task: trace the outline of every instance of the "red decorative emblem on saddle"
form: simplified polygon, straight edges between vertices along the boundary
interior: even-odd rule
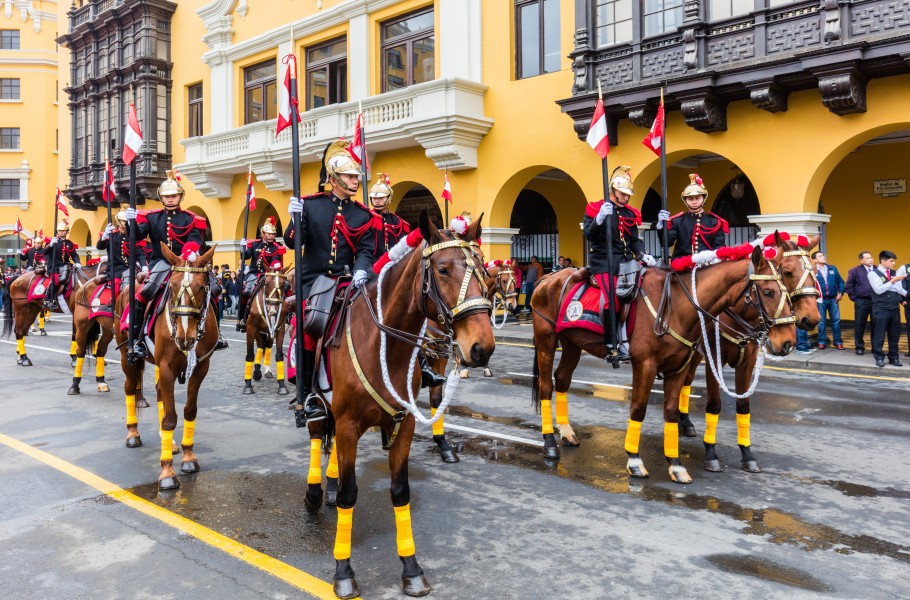
[[[106,284],[97,287],[93,293],[89,305],[90,310],[89,317],[90,319],[98,317],[113,317],[113,298],[116,298],[119,293],[121,280],[118,277],[114,282],[114,293],[112,298],[110,285]]]
[[[40,302],[44,300],[47,289],[51,282],[50,277],[44,276],[36,276],[33,277],[28,290],[28,302],[36,301]]]
[[[566,295],[560,307],[556,325],[556,332],[559,333],[566,329],[573,328],[579,328],[603,335],[603,325],[601,316],[603,304],[603,296],[600,289],[594,286],[587,280],[574,285]]]

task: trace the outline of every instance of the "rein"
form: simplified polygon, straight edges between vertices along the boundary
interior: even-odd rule
[[[287,275],[278,271],[267,272],[263,276],[263,283],[260,285],[256,295],[256,299],[261,317],[268,327],[269,336],[274,338],[275,332],[278,328],[281,321],[281,316],[284,300],[282,295],[286,285]],[[272,278],[277,279],[274,286],[266,295],[266,288],[268,284],[268,278]],[[268,309],[272,307],[277,307],[278,309],[273,318]]]
[[[208,272],[208,267],[173,266],[172,269],[173,273],[184,273],[177,293],[173,295],[173,305],[165,298],[166,308],[165,313],[168,321],[171,339],[176,343],[177,327],[177,317],[196,317],[198,322],[196,336],[192,347],[184,353],[187,358],[186,378],[190,377],[196,364],[209,358],[214,351],[214,345],[208,350],[204,356],[196,358],[195,346],[204,335],[208,312],[210,306],[211,292],[206,276],[204,286],[205,296],[201,304],[198,304],[192,289],[193,278],[191,274],[200,273],[204,274]],[[189,304],[181,303],[185,295],[189,296]]]

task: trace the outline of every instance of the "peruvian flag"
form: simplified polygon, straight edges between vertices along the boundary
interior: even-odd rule
[[[66,204],[66,200],[61,192],[58,187],[56,190],[56,206],[65,216],[69,217],[68,209]]]
[[[130,110],[127,124],[125,128],[124,139],[124,147],[122,157],[124,164],[130,165],[140,151],[143,141],[141,130],[138,121],[134,104],[130,102]]]
[[[108,160],[107,162],[106,160],[104,181],[102,189],[102,198],[105,203],[112,204],[116,198],[116,189],[114,183],[113,171]]]
[[[363,129],[363,112],[358,113],[353,142],[347,150],[358,164],[362,166],[365,171],[369,171],[368,158],[366,154]]]
[[[602,99],[599,98],[596,104],[594,113],[587,137],[587,142],[602,159],[606,159],[609,152],[609,141],[607,129],[607,123]]]
[[[664,136],[664,104],[661,100],[657,114],[648,134],[643,139],[642,143],[659,157],[661,156],[661,147]]]
[[[14,233],[19,233],[23,231],[23,227],[22,227],[20,218],[17,216],[16,224],[14,228]]]
[[[250,169],[248,176],[248,186],[247,193],[249,197],[249,210],[253,212],[256,208],[256,198],[252,178],[252,172]]]
[[[443,199],[450,203],[452,202],[452,191],[448,176],[446,171],[445,176],[445,184],[441,195]]]
[[[293,54],[289,54],[281,61],[285,65],[284,72],[283,82],[278,91],[278,117],[276,131],[276,137],[283,130],[291,125],[292,114],[298,123],[301,121],[298,104],[296,89],[297,74],[296,73],[296,56]],[[292,93],[292,79],[294,83],[294,93]]]

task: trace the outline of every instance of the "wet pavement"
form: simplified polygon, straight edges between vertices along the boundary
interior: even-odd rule
[[[801,371],[783,363],[765,371],[752,403],[752,449],[765,472],[753,475],[740,470],[733,402],[725,398],[718,433],[718,453],[727,471],[713,474],[700,468],[704,450],[700,438],[680,439],[681,460],[695,480],[689,487],[671,483],[662,454],[661,393],[652,394],[642,436],[642,456],[652,478],[638,481],[626,476],[623,443],[628,410],[629,366],[615,371],[592,357],[583,357],[569,395],[571,420],[582,446],[561,448],[561,460],[548,462],[542,456],[539,418],[530,403],[531,350],[502,332],[491,364],[496,376],[483,379],[478,369],[461,382],[446,422],[463,461],[442,465],[427,432],[418,428],[410,459],[413,525],[418,557],[434,589],[432,598],[655,598],[664,596],[766,598],[910,598],[910,464],[910,382],[891,369],[882,377]],[[323,580],[332,580],[335,513],[327,507],[310,516],[302,507],[309,447],[272,379],[257,382],[255,396],[242,396],[242,350],[238,334],[228,333],[232,348],[218,354],[202,390],[196,436],[201,473],[181,477],[180,491],[157,493],[158,448],[153,408],[140,413],[144,447],[126,450],[121,373],[109,363],[111,394],[100,394],[87,376],[80,397],[65,396],[70,380],[67,328],[55,318],[48,337],[28,337],[32,369],[14,367],[14,344],[0,343],[3,386],[16,394],[0,393],[0,432],[107,479],[156,505]],[[3,474],[0,577],[10,598],[140,597],[237,598],[287,598],[307,595],[265,570],[255,568],[167,524],[152,519],[0,443]],[[377,434],[368,432],[360,442],[357,468],[360,493],[354,516],[352,563],[365,598],[403,598],[389,495],[389,469]],[[692,418],[703,433],[704,393],[700,378],[693,387]]]

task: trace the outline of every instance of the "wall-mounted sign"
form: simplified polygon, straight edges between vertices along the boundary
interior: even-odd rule
[[[906,183],[906,179],[886,179],[884,180],[873,180],[874,189],[873,193],[885,197],[894,197],[901,193],[906,193],[907,189]]]

